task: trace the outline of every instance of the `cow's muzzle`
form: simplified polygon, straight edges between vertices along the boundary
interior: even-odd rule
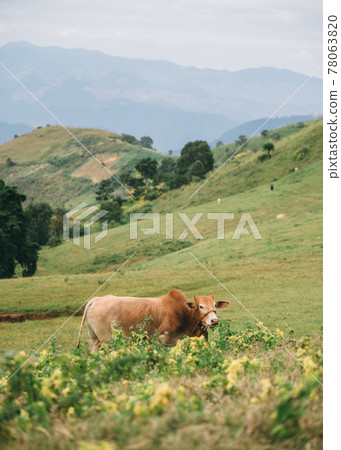
[[[211,319],[211,321],[209,325],[208,323],[209,328],[213,328],[217,326],[219,324],[219,320],[217,318],[215,319]]]

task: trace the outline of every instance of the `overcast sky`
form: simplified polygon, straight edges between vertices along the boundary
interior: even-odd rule
[[[102,51],[111,55],[150,59],[165,59],[181,65],[232,70],[252,67],[269,66],[289,69],[309,75],[322,65],[322,0],[135,0],[0,0],[0,45],[16,41],[25,41],[42,46],[53,45],[68,48],[83,48]],[[322,71],[317,75],[322,77]]]

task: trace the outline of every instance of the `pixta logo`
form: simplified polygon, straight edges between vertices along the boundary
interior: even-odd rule
[[[165,239],[172,239],[185,240],[190,233],[197,239],[204,239],[204,237],[197,228],[196,226],[200,219],[205,218],[204,213],[198,212],[191,219],[183,212],[177,213],[165,213],[164,228]],[[161,227],[161,213],[130,213],[130,239],[138,239],[138,222],[147,220],[151,221],[151,226],[147,227],[140,227],[142,234],[149,235],[158,235],[162,234]],[[233,235],[232,239],[237,240],[243,235],[247,235],[252,234],[255,240],[263,239],[250,213],[243,213],[241,216]],[[234,213],[223,213],[219,212],[215,213],[207,213],[206,218],[208,220],[216,221],[216,239],[225,239],[225,221],[234,220],[235,216]],[[185,227],[178,237],[174,237],[174,215],[178,215]]]
[[[96,206],[90,206],[83,201],[63,216],[63,238],[66,242],[70,240],[70,220],[73,220],[72,235],[73,244],[80,246],[81,224],[82,220],[88,217],[100,208]],[[84,248],[90,250],[91,226],[98,221],[109,212],[105,210],[100,210],[97,214],[93,215],[83,223],[84,229]],[[97,243],[108,234],[108,220],[102,222],[102,231],[95,236],[94,242]]]

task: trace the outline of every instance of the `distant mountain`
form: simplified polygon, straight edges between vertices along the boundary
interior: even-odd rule
[[[262,130],[271,130],[289,125],[314,119],[313,115],[303,115],[297,116],[293,115],[293,116],[276,117],[269,120],[266,118],[262,118],[244,123],[233,128],[229,130],[220,136],[219,139],[214,142],[214,144],[219,140],[226,144],[233,143],[241,135],[245,135],[248,137],[261,135],[260,134]],[[267,122],[264,126],[262,125],[267,121]],[[254,132],[259,129],[257,133]]]
[[[14,138],[15,135],[19,136],[30,132],[34,129],[33,128],[25,124],[19,123],[10,123],[2,121],[0,121],[0,145]]]
[[[271,68],[247,69],[234,72],[181,66],[165,61],[150,61],[110,56],[100,52],[79,49],[69,50],[56,47],[39,47],[23,42],[7,44],[0,49],[0,61],[64,124],[70,126],[95,127],[132,134],[138,138],[147,134],[153,138],[155,147],[163,151],[180,149],[188,140],[203,139],[210,141],[238,124],[271,115],[308,77],[291,71]],[[2,101],[0,107],[0,120],[27,123],[33,127],[57,123],[20,85],[8,72],[0,67],[0,93]],[[322,111],[322,79],[312,78],[288,103],[280,112],[281,115],[319,115]]]

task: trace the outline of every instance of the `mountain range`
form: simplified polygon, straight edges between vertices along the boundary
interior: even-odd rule
[[[9,43],[0,48],[0,61],[6,69],[0,67],[0,90],[2,101],[0,105],[0,121],[6,121],[10,123],[21,122],[31,127],[62,123],[67,126],[100,128],[118,133],[134,134],[137,138],[147,135],[153,138],[155,147],[160,151],[177,150],[190,140],[201,139],[211,141],[237,125],[263,117],[268,117],[285,102],[294,91],[307,81],[308,77],[285,69],[281,70],[269,67],[235,71],[204,69],[185,67],[166,61],[122,58],[108,55],[101,52],[78,49],[69,50],[57,47],[38,47],[25,42]],[[319,115],[322,111],[322,79],[311,78],[276,115]],[[23,85],[42,103],[40,104],[25,90]]]
[[[248,137],[256,136],[260,135],[262,130],[271,130],[293,124],[310,120],[317,119],[312,115],[294,115],[290,116],[277,117],[269,119],[264,117],[259,119],[243,123],[225,132],[218,140],[223,142],[225,144],[233,143],[240,135],[244,135]],[[210,144],[213,145],[218,141],[217,140]]]

